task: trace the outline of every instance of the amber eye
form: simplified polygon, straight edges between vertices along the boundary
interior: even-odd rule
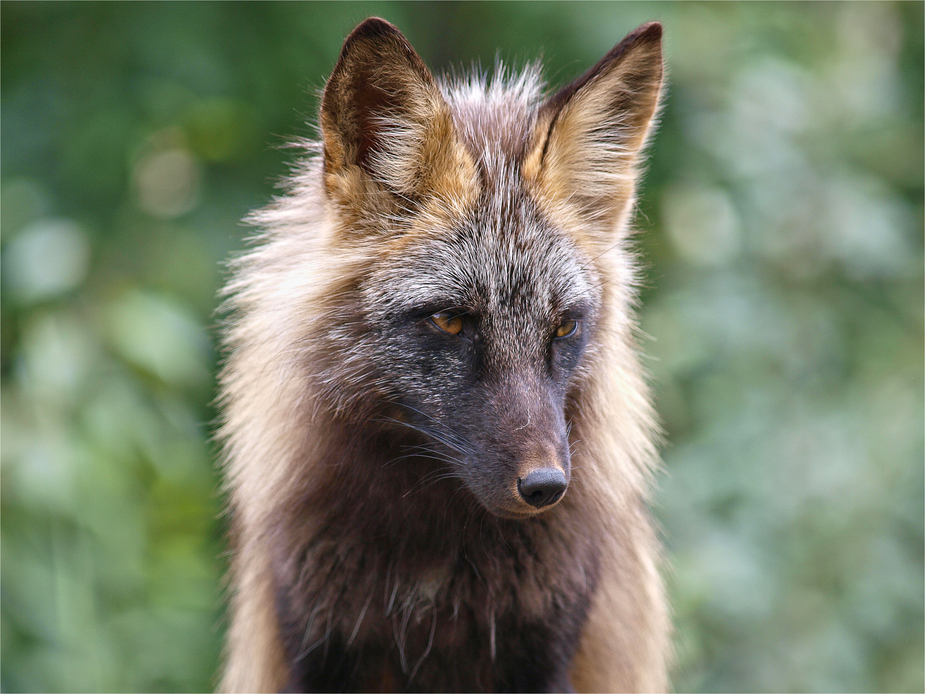
[[[452,314],[447,312],[440,312],[430,316],[430,321],[441,330],[452,335],[457,335],[462,331],[463,325],[463,321],[461,316]]]
[[[556,331],[555,338],[564,338],[574,334],[578,326],[578,321],[571,319],[565,319],[560,325]]]

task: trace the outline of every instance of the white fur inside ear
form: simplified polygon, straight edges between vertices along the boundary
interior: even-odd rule
[[[426,128],[422,125],[397,118],[384,116],[374,119],[380,134],[378,139],[383,144],[371,154],[368,169],[375,180],[396,193],[409,194],[413,192],[416,175],[421,163],[420,156],[426,137]]]
[[[403,195],[413,195],[420,184],[421,173],[427,162],[427,152],[434,140],[437,121],[446,118],[446,106],[439,104],[431,95],[421,94],[413,108],[407,113],[385,113],[374,116],[371,123],[377,130],[378,147],[371,154],[367,167],[372,178],[394,192]]]

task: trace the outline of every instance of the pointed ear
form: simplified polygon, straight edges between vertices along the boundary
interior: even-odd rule
[[[661,47],[662,26],[655,22],[638,27],[583,76],[551,97],[540,109],[528,154],[524,162],[524,175],[535,183],[543,197],[576,212],[583,221],[591,223],[609,236],[614,226],[623,220],[633,200],[637,163],[656,114],[662,89],[663,71]]]
[[[344,204],[360,203],[377,187],[369,188],[371,182],[399,196],[412,200],[425,194],[432,195],[452,190],[453,179],[467,163],[474,168],[456,137],[449,109],[430,71],[398,29],[381,18],[370,18],[359,25],[345,41],[340,57],[324,90],[320,117],[323,140],[325,184],[329,193]]]

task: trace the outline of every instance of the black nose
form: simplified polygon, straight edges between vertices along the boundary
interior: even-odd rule
[[[563,472],[556,468],[540,468],[531,472],[524,478],[518,480],[518,491],[525,502],[537,508],[541,508],[552,504],[559,500],[567,488],[568,482]]]

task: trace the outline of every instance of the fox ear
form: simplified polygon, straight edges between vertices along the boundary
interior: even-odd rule
[[[426,192],[439,195],[442,189],[452,189],[453,181],[448,179],[466,163],[466,156],[458,142],[449,109],[432,75],[409,43],[396,27],[382,19],[370,18],[359,25],[345,41],[338,61],[324,90],[320,118],[323,140],[325,184],[329,193],[345,203],[360,201],[370,193],[368,183],[372,181],[393,193],[412,200]]]
[[[642,25],[631,33],[583,76],[551,97],[540,109],[524,166],[524,175],[537,184],[543,196],[576,211],[582,220],[591,223],[609,235],[614,226],[622,222],[633,200],[637,163],[656,114],[662,87],[663,73],[661,46],[662,27],[658,22]]]

